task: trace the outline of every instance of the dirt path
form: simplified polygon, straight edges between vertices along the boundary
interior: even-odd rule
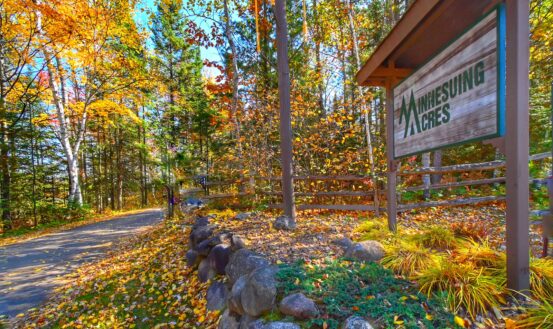
[[[73,271],[85,262],[93,261],[104,255],[112,243],[123,237],[134,234],[161,221],[164,213],[160,210],[149,210],[144,212],[119,217],[108,221],[100,222],[48,235],[16,244],[0,247],[0,315],[14,316],[36,306],[47,299],[49,295],[60,283],[63,276]]]

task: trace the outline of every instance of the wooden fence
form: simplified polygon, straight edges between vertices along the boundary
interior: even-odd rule
[[[339,176],[306,175],[294,177],[296,202],[298,210],[320,209],[325,210],[350,211],[371,211],[375,212],[386,211],[381,205],[387,187],[383,184],[385,173],[378,173],[375,177],[347,175]],[[204,191],[209,193],[201,197],[210,200],[220,200],[247,197],[266,201],[270,208],[282,209],[280,183],[281,177],[251,177],[249,178],[220,181],[207,181],[203,189],[196,188],[187,191]],[[437,175],[444,176],[459,173],[499,171],[506,167],[505,161],[500,160],[487,162],[463,164],[447,166],[420,168],[398,172],[398,176],[408,179],[411,184],[418,179],[407,178],[414,176],[420,177],[421,183],[423,175]],[[504,184],[506,180],[504,176],[479,179],[459,180],[441,183],[414,185],[402,187],[397,190],[398,200],[407,192],[413,192],[439,190],[448,190],[461,187]],[[428,207],[451,206],[474,204],[505,200],[505,195],[489,195],[439,200],[428,200],[410,203],[399,203],[397,208],[399,212]],[[529,157],[529,161],[540,161],[551,158],[551,153],[540,153]],[[530,179],[529,184],[547,184],[548,177]],[[543,215],[550,212],[545,209],[532,210],[531,215]]]

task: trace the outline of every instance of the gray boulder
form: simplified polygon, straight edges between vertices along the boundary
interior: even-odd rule
[[[251,218],[254,214],[251,212],[246,212],[244,213],[240,213],[233,217],[234,220],[237,220],[242,221]]]
[[[281,216],[277,217],[273,223],[273,227],[278,230],[293,230],[297,227],[293,224],[291,219],[287,216],[282,215],[284,216]]]
[[[232,287],[228,301],[228,306],[231,311],[235,313],[243,315],[245,313],[241,301],[241,294],[246,284],[247,276],[243,275],[237,280]]]
[[[219,281],[216,281],[211,284],[207,291],[207,295],[206,297],[207,303],[206,308],[211,311],[218,310],[222,310],[226,307],[228,298],[229,297],[229,293],[228,289],[225,284]]]
[[[231,250],[230,246],[223,244],[219,244],[212,248],[207,258],[211,267],[217,274],[224,275],[225,273],[225,269],[229,261]]]
[[[239,316],[236,315],[232,313],[227,309],[223,313],[219,320],[218,329],[239,329]]]
[[[276,270],[272,267],[263,267],[255,270],[247,277],[245,285],[240,296],[241,303],[245,313],[253,317],[258,317],[272,310],[275,306],[277,291],[277,283],[275,278]]]
[[[194,249],[199,244],[203,241],[211,237],[215,228],[216,227],[210,226],[201,226],[197,228],[192,230],[189,237],[189,245],[191,249]]]
[[[241,276],[249,274],[256,269],[261,267],[265,267],[270,265],[268,261],[264,256],[260,254],[247,249],[240,249],[235,252],[230,256],[228,264],[226,267],[225,271],[230,283],[233,284]]]
[[[318,316],[319,312],[317,307],[315,303],[310,299],[301,293],[295,293],[284,298],[281,302],[279,308],[280,312],[286,315],[292,316],[298,319],[309,319]]]
[[[344,238],[333,240],[332,243],[340,247],[345,250],[349,249],[353,244],[352,240],[346,237],[342,237]]]
[[[294,323],[288,322],[271,322],[266,324],[261,328],[264,329],[300,329],[302,328],[298,325]]]
[[[207,259],[203,259],[200,263],[198,269],[198,275],[200,282],[204,283],[215,277],[215,272],[210,265],[208,260]]]
[[[367,321],[361,317],[357,316],[352,316],[348,318],[347,318],[343,324],[341,328],[344,329],[373,329],[372,325]]]
[[[242,249],[246,247],[245,243],[241,237],[237,235],[232,235],[230,239],[231,251],[236,251]]]
[[[194,266],[198,265],[200,261],[200,258],[198,254],[195,250],[188,250],[186,254],[187,266],[191,267]]]
[[[258,319],[254,321],[249,323],[247,327],[244,329],[264,329],[265,323],[262,319]],[[242,329],[241,327],[240,329]]]
[[[246,329],[255,328],[255,327],[254,323],[257,322],[257,318],[249,316],[250,315],[245,314],[241,316],[240,320],[239,329]]]
[[[356,243],[349,247],[345,253],[345,257],[350,258],[356,259],[360,261],[370,262],[371,261],[375,262],[378,261],[384,257],[385,253],[384,249],[381,243],[372,240],[368,240],[362,242]]]
[[[193,229],[196,229],[202,226],[206,226],[209,225],[209,217],[205,217],[201,216],[199,217],[197,217],[194,224],[193,225]]]

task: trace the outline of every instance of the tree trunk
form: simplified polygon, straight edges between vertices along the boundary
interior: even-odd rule
[[[280,110],[280,139],[281,151],[282,173],[282,185],[285,215],[289,217],[290,221],[290,228],[295,228],[295,224],[296,213],[294,201],[293,174],[293,158],[292,141],[293,135],[291,123],[290,100],[290,77],[288,57],[288,32],[286,16],[286,0],[275,0],[275,7],[276,31],[277,45],[278,79]]]
[[[239,76],[236,46],[233,39],[233,29],[228,7],[228,0],[224,0],[224,7],[225,33],[231,52],[232,74],[232,84],[233,92],[231,107],[232,118],[235,130],[236,147],[236,153],[238,160],[238,166],[239,174],[241,181],[244,177],[244,167],[242,154],[241,125],[238,116],[238,96]],[[243,192],[243,186],[241,183],[240,188],[240,192]]]
[[[84,134],[84,126],[86,125],[87,115],[85,110],[79,122],[81,130],[73,143],[71,141],[69,120],[65,114],[65,98],[64,90],[60,95],[60,87],[58,81],[63,81],[60,71],[56,69],[53,62],[55,59],[49,45],[45,45],[42,49],[43,54],[48,73],[49,85],[55,107],[59,127],[55,128],[56,134],[62,145],[68,168],[68,172],[70,184],[69,195],[68,199],[70,206],[76,206],[80,207],[82,204],[82,196],[79,181],[79,172],[78,155],[81,141]],[[42,13],[38,10],[36,11],[37,29],[39,34],[44,35],[42,24]],[[42,4],[42,0],[35,0],[38,5]]]
[[[429,173],[428,174],[422,175],[422,181],[425,188],[423,192],[423,199],[427,201],[430,197],[430,192],[429,188],[431,182]],[[423,168],[429,168],[430,166],[430,153],[428,152],[422,154],[422,164]]]
[[[433,156],[433,167],[437,168],[441,168],[442,164],[442,150],[435,150]],[[442,175],[440,174],[435,174],[431,176],[431,180],[432,184],[439,184],[441,181]]]
[[[0,232],[5,231],[11,228],[11,215],[10,198],[11,180],[9,164],[8,126],[7,123],[7,112],[5,99],[6,91],[6,87],[5,83],[7,78],[5,72],[6,59],[4,57],[4,40],[3,37],[0,41],[0,171],[2,171],[0,195],[0,207],[2,214],[1,216],[2,220],[0,228]]]
[[[361,86],[357,87],[361,102],[361,110],[363,114],[364,124],[366,135],[367,148],[369,159],[369,163],[371,171],[371,178],[374,188],[374,195],[375,211],[378,217],[379,211],[378,184],[376,180],[374,157],[371,133],[371,122],[369,114],[370,109],[367,105],[364,92]],[[352,36],[354,57],[357,70],[361,68],[357,34],[354,19],[354,11],[353,6],[350,0],[347,1],[348,11],[348,16],[350,29]]]

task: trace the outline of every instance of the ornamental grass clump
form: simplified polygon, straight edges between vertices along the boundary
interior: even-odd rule
[[[553,329],[553,294],[534,294],[535,299],[532,302],[530,306],[524,308],[524,314],[516,323],[516,328],[525,329]]]
[[[533,293],[539,296],[553,296],[553,259],[549,258],[532,258],[530,262],[530,286]]]
[[[450,249],[456,246],[457,240],[453,233],[449,228],[437,225],[433,225],[428,227],[421,233],[416,234],[410,237],[412,240],[419,243],[425,247],[433,249],[442,250]]]
[[[443,260],[437,267],[430,268],[416,278],[420,285],[421,292],[429,296],[435,293],[438,295],[443,295],[450,311],[457,312],[462,308],[473,320],[479,314],[484,314],[493,307],[497,307],[505,301],[503,296],[505,292],[504,284],[506,280],[501,276],[493,276],[485,274],[484,268],[479,268],[472,263],[464,264],[453,264]]]
[[[380,241],[384,240],[393,236],[393,233],[388,229],[387,224],[379,220],[367,220],[359,225],[354,231],[361,234],[357,240],[361,241],[370,240],[375,240]]]
[[[479,267],[484,267],[485,271],[490,271],[495,272],[495,270],[505,268],[506,261],[506,257],[504,253],[496,250],[490,246],[488,240],[482,240],[481,242],[471,239],[465,241],[454,251],[455,261],[458,263],[465,263],[470,262]]]
[[[381,260],[381,264],[385,267],[392,270],[397,274],[410,278],[415,276],[420,273],[438,265],[441,256],[432,253],[432,251],[416,243],[403,241],[396,245],[388,248],[387,249],[387,255]]]

